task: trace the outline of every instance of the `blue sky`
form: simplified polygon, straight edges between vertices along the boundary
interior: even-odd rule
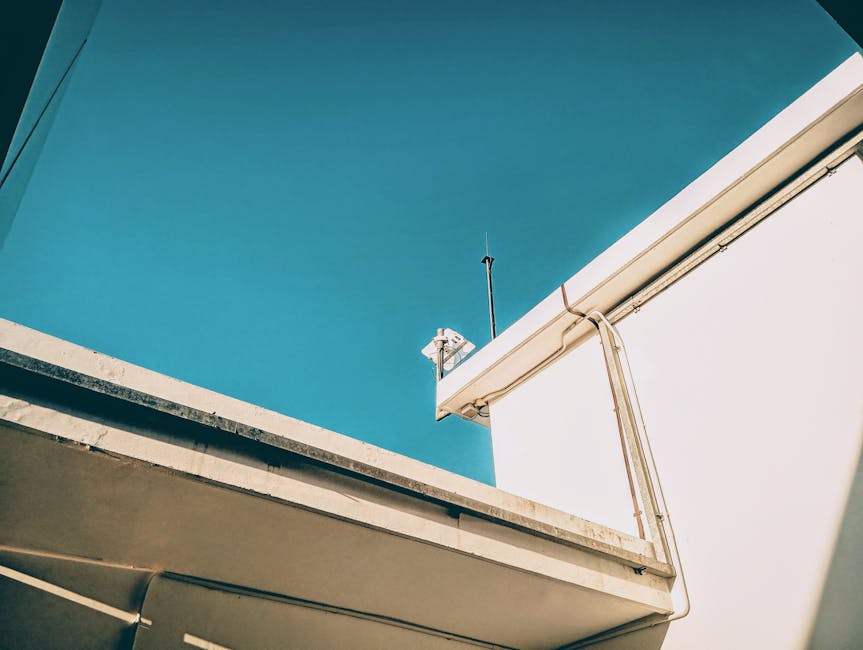
[[[0,255],[0,315],[134,363],[294,416],[484,481],[494,481],[489,432],[453,417],[434,423],[432,367],[418,352],[440,326],[454,327],[480,345],[488,340],[482,237],[488,230],[492,247],[499,332],[650,213],[857,49],[814,1],[738,2],[463,1],[421,2],[238,2],[104,0]]]

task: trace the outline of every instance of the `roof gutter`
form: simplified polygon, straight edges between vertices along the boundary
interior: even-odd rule
[[[594,334],[595,328],[583,315],[596,309],[609,315],[611,322],[619,321],[714,254],[854,154],[863,136],[863,57],[856,53],[657,211],[565,283],[504,332],[445,377],[438,385],[437,410],[470,419],[477,407],[495,402]]]

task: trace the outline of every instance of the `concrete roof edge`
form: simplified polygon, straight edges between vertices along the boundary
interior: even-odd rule
[[[487,345],[480,349],[438,383],[437,408],[453,413],[484,394],[490,385],[505,384],[519,370],[508,366],[522,366],[541,360],[557,342],[556,337],[543,335],[559,330],[568,308],[582,311],[610,309],[628,297],[660,270],[667,267],[710,234],[736,218],[744,210],[770,194],[818,156],[863,124],[863,55],[855,53],[657,210],[575,274],[564,283],[568,306],[559,287]]]
[[[648,542],[416,460],[249,403],[190,384],[102,354],[4,319],[0,319],[0,362],[132,403],[148,407],[286,450],[468,511],[630,563],[645,566],[660,575],[671,575],[674,571],[653,559],[652,545]]]

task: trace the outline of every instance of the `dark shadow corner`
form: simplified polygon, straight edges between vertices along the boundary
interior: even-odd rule
[[[860,610],[863,605],[863,530],[863,456],[858,463],[846,506],[833,556],[827,575],[808,645],[809,650],[818,650],[829,648],[835,650],[851,650],[863,647],[863,617]]]

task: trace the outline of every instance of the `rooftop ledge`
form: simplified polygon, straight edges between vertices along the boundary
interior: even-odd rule
[[[438,417],[452,413],[487,425],[487,418],[471,417],[477,412],[471,405],[491,403],[561,348],[564,330],[577,320],[575,313],[604,312],[615,322],[639,304],[638,295],[651,281],[673,270],[694,251],[709,243],[713,235],[722,229],[750,218],[749,213],[759,209],[762,217],[772,203],[781,204],[783,191],[797,191],[806,185],[793,182],[811,166],[821,167],[808,174],[807,183],[825,172],[859,143],[863,116],[863,57],[857,52],[617,242],[611,246],[483,348],[479,350],[441,380],[437,389]],[[586,321],[567,334],[566,346],[573,347],[595,331]],[[838,147],[842,149],[833,157],[829,154]]]
[[[643,540],[602,526],[473,480],[341,434],[136,366],[0,318],[0,363],[20,368],[272,446],[486,516],[628,560],[643,566],[653,554],[651,545]]]
[[[0,551],[20,562],[32,555],[78,562],[109,561],[114,565],[182,574],[271,593],[286,593],[292,598],[387,621],[389,616],[416,626],[419,632],[491,643],[494,647],[555,647],[643,617],[669,615],[674,568],[657,560],[651,543],[377,447],[145,369],[0,319],[0,435],[5,512],[0,513]],[[404,597],[408,585],[422,585],[423,599]],[[368,587],[386,579],[400,586]],[[268,511],[250,520],[249,511]],[[229,538],[229,551],[220,550]]]

